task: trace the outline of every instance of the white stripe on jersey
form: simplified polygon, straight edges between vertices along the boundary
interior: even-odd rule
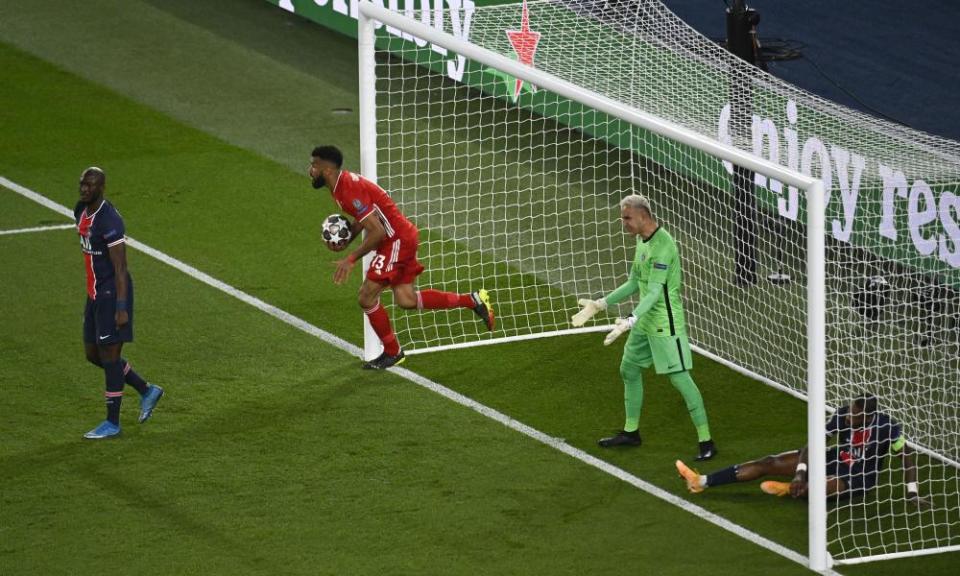
[[[388,272],[392,271],[394,264],[397,262],[401,243],[399,239],[394,242],[392,248],[389,262],[386,268],[387,273]]]
[[[87,214],[86,209],[85,207],[81,214],[86,217],[91,219],[95,217],[99,212],[106,204],[107,202],[104,200],[93,214]],[[92,221],[91,224],[92,226]]]
[[[388,220],[378,206],[374,203],[374,211],[376,211],[377,215],[384,227],[386,231],[389,238],[395,237],[395,231],[392,227]]]

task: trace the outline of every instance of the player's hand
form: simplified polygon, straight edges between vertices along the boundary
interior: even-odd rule
[[[571,318],[571,322],[574,327],[581,327],[591,318],[599,312],[606,310],[607,304],[604,299],[595,300],[581,299],[577,303],[583,308]]]
[[[790,493],[793,498],[800,498],[806,496],[808,491],[808,484],[805,475],[798,473],[791,482],[790,489]]]
[[[124,327],[129,321],[129,315],[128,311],[124,310],[119,310],[115,312],[115,323],[118,329]]]
[[[345,282],[355,264],[354,260],[349,257],[336,262],[337,268],[334,274],[334,283],[339,285]]]
[[[915,493],[907,492],[907,502],[912,506],[918,509],[927,509],[931,507],[930,501],[926,499],[919,496],[919,494]]]
[[[603,342],[606,347],[612,343],[624,333],[629,331],[635,323],[635,318],[631,316],[627,318],[618,318],[615,322],[613,329],[608,333]]]

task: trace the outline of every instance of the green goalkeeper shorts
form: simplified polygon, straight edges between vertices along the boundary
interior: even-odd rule
[[[668,374],[692,369],[692,355],[688,339],[685,334],[679,334],[675,336],[651,336],[640,330],[631,330],[630,334],[624,349],[624,361],[646,368],[653,364],[658,374]]]

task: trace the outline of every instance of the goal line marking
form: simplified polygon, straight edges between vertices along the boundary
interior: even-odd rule
[[[0,236],[7,235],[12,235],[30,233],[43,232],[55,230],[61,230],[75,228],[75,224],[65,224],[61,225],[54,225],[5,230],[0,230]]]

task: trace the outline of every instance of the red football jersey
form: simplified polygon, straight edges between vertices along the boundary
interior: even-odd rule
[[[387,233],[388,238],[400,237],[405,238],[415,237],[418,233],[415,225],[406,218],[386,192],[376,184],[360,175],[342,170],[333,191],[333,197],[342,209],[356,220],[361,221],[373,214],[380,219]]]

